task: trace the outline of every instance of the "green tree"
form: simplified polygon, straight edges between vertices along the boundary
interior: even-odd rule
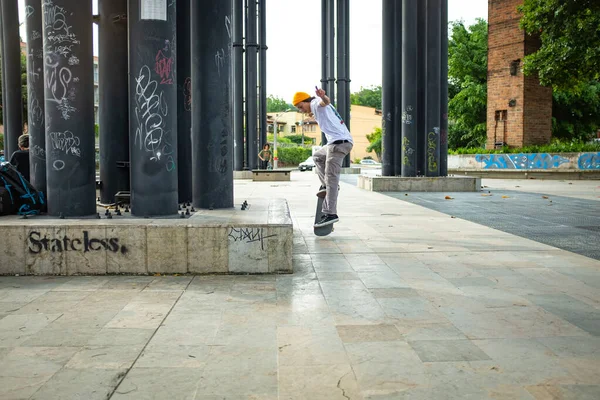
[[[361,87],[359,92],[352,93],[350,96],[350,100],[351,104],[364,106],[371,107],[378,109],[382,109],[382,86],[370,86],[372,87],[365,88]]]
[[[292,105],[287,103],[284,99],[276,97],[270,94],[267,98],[267,112],[282,112],[294,108]]]
[[[570,89],[553,89],[553,96],[552,125],[552,135],[554,138],[574,140],[584,142],[589,140],[592,136],[600,127],[600,82],[595,81],[585,83],[581,83]]]
[[[28,115],[27,111],[27,77],[26,56],[21,53],[21,79],[22,101],[22,107],[23,123],[26,123]],[[2,70],[0,67],[0,125],[3,124],[3,113],[4,109],[3,105],[2,88],[3,81],[2,80]],[[3,57],[0,54],[0,64]]]
[[[367,152],[375,152],[377,156],[378,160],[381,160],[382,146],[382,128],[376,127],[372,133],[367,135],[366,136],[370,144],[366,149]]]
[[[448,43],[449,56],[448,60],[449,90],[448,116],[449,120],[448,139],[449,148],[454,149],[460,147],[473,147],[482,146],[486,140],[487,80],[487,22],[479,18],[476,23],[466,28],[462,21],[452,23],[452,33]]]
[[[524,0],[523,4],[517,8],[523,15],[519,24],[528,34],[539,36],[541,47],[536,51],[526,56],[524,60],[524,74],[529,75],[537,75],[543,85],[551,86],[562,89],[576,89],[578,85],[600,80],[600,1],[596,0]]]

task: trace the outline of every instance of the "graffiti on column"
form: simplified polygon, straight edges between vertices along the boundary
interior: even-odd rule
[[[165,121],[169,111],[166,101],[163,97],[164,91],[160,88],[157,80],[152,79],[151,70],[147,65],[143,65],[135,78],[135,111],[137,126],[135,132],[134,143],[139,146],[139,149],[149,153],[150,160],[157,162],[164,162],[165,166],[168,171],[173,171],[175,168],[175,162],[173,156],[173,148],[167,139],[170,133],[165,128]]]
[[[184,109],[187,111],[191,111],[192,101],[192,94],[191,77],[186,77],[184,81],[183,87],[184,105]]]
[[[439,135],[440,130],[439,127],[434,127],[432,132],[428,132],[427,143],[427,152],[428,168],[429,172],[438,172],[438,166],[436,157],[437,143],[436,139]]]
[[[556,168],[565,163],[569,163],[569,159],[558,155],[553,155],[546,153],[531,153],[527,154],[522,153],[518,154],[479,154],[475,156],[476,161],[484,164],[483,169],[516,169],[520,170],[535,169],[547,169]]]
[[[54,4],[52,0],[43,0],[43,20],[47,35],[45,43],[45,86],[49,91],[46,101],[54,104],[61,113],[61,118],[68,120],[77,110],[73,105],[76,100],[76,91],[75,84],[79,79],[74,77],[70,67],[80,64],[74,50],[80,43],[76,35],[71,31],[72,27],[67,20],[74,15],[62,7]]]
[[[165,46],[163,49],[159,50],[155,58],[155,71],[159,76],[161,80],[159,84],[166,84],[168,85],[173,84],[173,67],[174,61],[171,52],[171,48],[170,44],[168,40],[165,41]]]
[[[579,156],[578,161],[578,165],[579,169],[585,170],[589,170],[600,169],[600,152],[595,153],[584,153]]]

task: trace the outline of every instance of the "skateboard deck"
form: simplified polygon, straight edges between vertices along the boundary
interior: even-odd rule
[[[322,227],[314,227],[314,234],[317,236],[326,236],[330,234],[334,229],[334,224],[330,224]],[[315,217],[315,223],[321,220],[323,214],[322,209],[324,197],[318,197],[316,212]]]

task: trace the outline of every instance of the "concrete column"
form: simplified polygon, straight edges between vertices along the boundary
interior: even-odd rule
[[[3,112],[4,134],[5,158],[9,160],[13,152],[18,150],[18,138],[22,133],[23,124],[22,113],[21,72],[21,58],[19,26],[18,4],[17,0],[2,0],[0,3],[0,12],[2,15],[0,22],[0,27],[2,31],[2,69],[3,91]]]
[[[191,202],[193,197],[192,190],[191,118],[192,99],[191,68],[191,7],[190,0],[178,0],[177,5],[177,90],[177,128],[178,132],[177,136],[178,150],[178,203]]]
[[[131,170],[131,196],[132,214],[138,216],[173,215],[177,213],[178,200],[177,141],[177,100],[176,1],[164,1],[148,2],[141,0],[129,0],[130,96],[130,140]]]
[[[233,206],[233,154],[231,69],[232,45],[232,0],[197,0],[192,2],[192,95],[194,100],[192,104],[192,155],[193,203],[195,207],[208,209],[219,208],[228,208]]]
[[[38,0],[26,0],[25,4],[26,14],[27,46],[27,61],[28,119],[30,158],[30,181],[37,190],[47,193],[46,174],[46,155],[45,122],[44,81],[44,66],[42,28],[42,3]]]
[[[130,191],[129,148],[129,115],[128,70],[127,15],[127,3],[120,0],[99,0],[98,4],[99,12],[99,57],[98,61],[99,73],[99,139],[100,161],[100,194],[101,202],[105,204],[113,203],[117,191]]]
[[[95,214],[96,210],[95,199],[95,147],[93,85],[92,24],[92,5],[90,0],[54,0],[43,2],[44,71],[45,87],[46,151],[48,214],[55,216],[83,216]]]

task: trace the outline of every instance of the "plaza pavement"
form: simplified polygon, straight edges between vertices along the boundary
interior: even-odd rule
[[[318,183],[314,173],[293,172],[291,182],[235,181],[236,207],[251,197],[283,197],[288,200],[294,222],[294,274],[273,276],[149,276],[47,277],[0,277],[0,399],[169,399],[211,400],[458,399],[600,399],[600,262],[376,193],[367,192],[342,182],[339,205],[340,220],[331,236],[320,238],[313,236],[312,226]],[[577,185],[584,195],[596,195]]]

